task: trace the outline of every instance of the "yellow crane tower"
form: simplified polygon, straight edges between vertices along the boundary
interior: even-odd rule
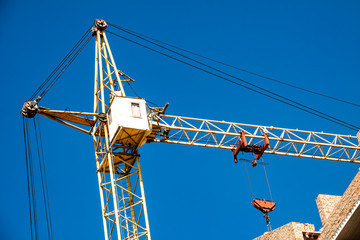
[[[144,143],[157,142],[232,150],[235,162],[239,151],[252,152],[256,155],[254,165],[263,153],[299,157],[346,162],[360,163],[360,152],[359,141],[356,136],[334,134],[246,124],[166,115],[165,111],[168,105],[162,108],[148,108],[145,99],[126,96],[123,86],[124,81],[134,81],[126,74],[118,70],[105,33],[107,23],[103,20],[97,18],[91,33],[96,37],[95,44],[95,68],[93,112],[60,111],[37,106],[40,98],[33,101],[26,101],[21,113],[26,117],[31,118],[38,114],[90,135],[92,136],[94,144],[97,173],[102,211],[102,215],[105,239],[146,239],[151,240],[149,218],[146,205],[144,188],[138,150]]]

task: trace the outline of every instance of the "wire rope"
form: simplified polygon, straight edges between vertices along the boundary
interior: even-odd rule
[[[38,226],[37,209],[36,198],[36,191],[34,174],[32,158],[31,156],[32,156],[31,152],[29,151],[30,160],[29,163],[30,177],[31,183],[32,201],[33,213],[35,225],[34,224],[35,230],[35,238],[38,239],[39,239]],[[30,134],[28,130],[28,139],[29,149],[31,149]],[[27,129],[29,129],[28,122],[27,120]]]
[[[127,82],[127,83],[135,95],[139,98],[141,98],[133,88],[129,82]],[[157,107],[160,107],[158,105],[148,100],[145,100],[148,102],[152,104]]]
[[[39,240],[38,225],[37,215],[36,200],[36,193],[33,166],[31,148],[31,141],[29,129],[29,123],[28,119],[23,116],[23,123],[24,135],[26,162],[28,192],[29,210],[31,234],[31,239],[34,239]]]
[[[353,125],[331,116],[315,109],[302,104],[298,102],[292,100],[274,92],[261,87],[244,80],[233,75],[227,73],[223,71],[194,59],[177,52],[166,47],[160,45],[135,34],[132,33],[125,30],[119,29],[126,32],[132,35],[150,43],[154,45],[162,48],[173,53],[197,63],[220,73],[238,80],[251,86],[262,90],[266,92],[281,98],[285,100],[293,103],[306,108],[323,115],[333,119],[339,122],[346,124],[355,128],[354,130],[358,129],[360,128]]]
[[[267,185],[268,187],[271,200],[273,203],[273,198],[271,190],[270,185],[268,178],[268,177],[265,165],[263,164],[262,163],[264,171],[267,183]],[[261,159],[264,164],[263,156]]]
[[[249,173],[246,165],[246,163],[244,160],[244,164],[247,176],[249,186],[252,199],[254,199],[254,197],[251,184],[250,179]],[[243,157],[244,159],[244,153],[242,153]]]
[[[91,27],[93,26],[90,26],[90,28],[88,28],[83,36],[78,41],[68,53],[56,67],[50,74],[36,90],[31,96],[28,100],[33,100],[38,94],[48,83],[51,79],[57,72],[65,63],[72,55],[76,50],[83,42],[87,36],[91,33]]]
[[[291,84],[260,74],[241,68],[223,62],[215,59],[211,58],[205,56],[176,46],[162,41],[145,35],[123,27],[113,24],[110,23],[108,24],[120,30],[124,30],[152,40],[163,44],[190,54],[209,60],[223,65],[232,68],[245,72],[249,74],[257,76],[265,79],[285,85],[291,87],[304,91],[324,97],[337,101],[348,104],[358,107],[360,107],[360,105],[355,103],[337,98],[321,93],[301,87]]]
[[[34,227],[33,218],[32,209],[31,190],[31,184],[29,170],[29,153],[30,149],[28,147],[28,132],[27,134],[28,129],[27,126],[29,125],[25,122],[29,121],[23,115],[23,132],[24,136],[25,154],[26,165],[27,181],[28,200],[29,210],[29,218],[30,228],[31,240],[33,240],[33,235],[34,235],[33,231]]]
[[[326,114],[320,112],[316,110],[314,111],[313,109],[301,104],[298,106],[294,104],[287,102],[287,98],[285,98],[279,95],[279,97],[284,98],[282,99],[278,98],[262,92],[261,91],[242,84],[234,81],[218,74],[214,73],[202,68],[172,56],[152,48],[145,45],[112,32],[108,30],[105,31],[109,33],[128,41],[138,45],[155,52],[168,57],[172,59],[180,62],[197,69],[227,81],[232,83],[243,87],[247,89],[258,93],[291,106],[314,115],[335,123],[356,131],[360,128],[356,126]],[[297,102],[290,100],[290,101],[295,103],[298,104]],[[299,107],[302,106],[304,107]]]
[[[89,42],[91,40],[92,36],[90,35],[87,39],[76,52],[70,59],[64,67],[56,76],[51,82],[43,91],[40,95],[42,97],[46,96],[45,95],[53,86],[62,75],[68,67],[72,64],[75,59]]]
[[[39,117],[37,117],[37,124],[35,118],[34,121],[35,137],[36,139],[38,156],[39,160],[39,165],[41,182],[43,194],[44,207],[46,219],[48,235],[49,239],[53,239],[53,233],[51,221],[50,207],[49,202],[48,192],[46,174],[45,164],[43,150],[41,138],[40,133],[40,129],[36,128],[38,124],[39,126]]]
[[[38,121],[38,130],[40,142],[41,151],[43,163],[44,174],[45,184],[46,196],[48,208],[49,219],[49,223],[51,232],[51,239],[53,239],[53,235],[52,222],[51,217],[50,202],[48,194],[48,188],[46,172],[46,167],[44,159],[44,154],[42,141],[41,130],[39,118],[39,115],[37,119]]]

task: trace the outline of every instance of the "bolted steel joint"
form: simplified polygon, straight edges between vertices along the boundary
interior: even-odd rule
[[[37,113],[39,108],[37,104],[37,103],[36,99],[35,101],[27,101],[25,102],[21,111],[21,114],[26,117],[29,118],[34,118]]]
[[[107,28],[107,24],[105,20],[101,19],[96,19],[94,22],[94,27],[92,28],[92,32],[94,36],[99,29],[101,31],[106,29]]]

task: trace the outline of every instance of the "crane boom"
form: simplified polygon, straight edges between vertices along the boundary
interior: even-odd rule
[[[248,139],[249,144],[263,144],[264,140],[263,134],[266,132],[271,143],[265,153],[270,154],[327,160],[346,162],[360,163],[360,152],[359,139],[355,136],[293,129],[229,122],[178,116],[159,114],[153,114],[152,121],[152,132],[147,138],[147,142],[158,142],[186,145],[233,150],[240,137],[240,132],[245,130],[245,135]],[[87,118],[94,113],[58,111],[40,107],[39,114],[57,121],[64,124],[70,125],[68,122],[91,126],[96,122]],[[73,126],[76,129],[89,134],[89,131]]]
[[[177,144],[206,147],[214,148],[227,149],[231,150],[239,139],[239,131],[245,131],[245,135],[248,139],[249,144],[261,144],[265,141],[263,134],[267,132],[270,142],[269,148],[264,153],[290,156],[337,161],[360,163],[360,149],[359,142],[356,136],[326,133],[274,127],[272,126],[263,126],[228,122],[177,116],[165,115],[155,115],[153,125],[153,132],[148,138],[148,142],[163,142]]]

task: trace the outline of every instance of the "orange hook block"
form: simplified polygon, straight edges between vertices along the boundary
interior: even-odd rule
[[[266,214],[273,211],[275,209],[276,203],[271,201],[265,200],[261,200],[256,198],[251,202],[254,207],[259,210],[263,213]]]
[[[267,133],[262,134],[264,137],[264,145],[262,146],[252,145],[248,145],[247,142],[245,135],[245,131],[240,131],[240,139],[238,142],[238,146],[234,149],[232,149],[232,153],[234,158],[235,163],[238,163],[237,156],[240,151],[247,152],[253,152],[255,155],[253,166],[256,166],[256,160],[259,160],[267,148],[270,144],[270,141],[268,136]]]

